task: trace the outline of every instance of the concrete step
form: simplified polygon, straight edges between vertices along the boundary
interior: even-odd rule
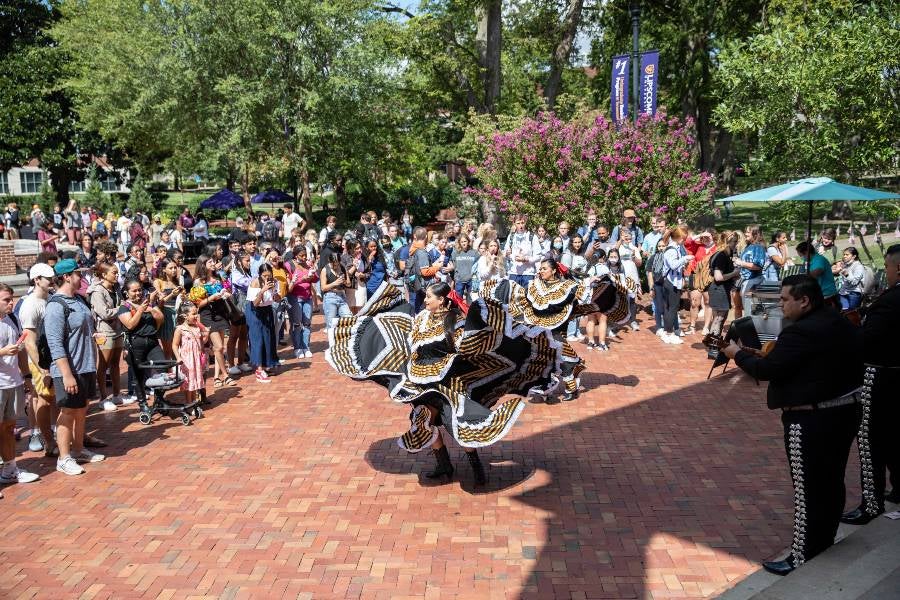
[[[879,600],[900,599],[900,521],[881,517],[862,527],[841,524],[836,544],[786,577],[775,576],[761,569],[718,597],[722,600]],[[888,512],[899,509],[897,505],[888,504]]]

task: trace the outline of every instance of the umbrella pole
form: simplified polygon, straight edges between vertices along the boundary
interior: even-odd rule
[[[814,202],[810,200],[808,211],[808,225],[807,238],[808,250],[806,264],[806,273],[810,274],[811,257],[813,249],[812,242],[812,230],[813,210],[813,206]]]

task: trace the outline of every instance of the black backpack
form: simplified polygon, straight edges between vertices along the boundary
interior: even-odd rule
[[[651,257],[650,264],[650,270],[653,276],[654,282],[658,281],[661,282],[665,277],[668,270],[666,266],[664,257],[665,251],[658,251]]]
[[[45,370],[49,369],[53,361],[46,335],[45,327],[46,319],[42,320],[38,334],[37,346],[38,354],[38,366]],[[47,303],[53,302],[61,304],[63,308],[63,336],[64,340],[68,340],[69,336],[69,326],[68,321],[69,315],[75,310],[68,306],[66,302],[54,296],[49,299]]]
[[[263,239],[270,242],[274,242],[278,241],[278,225],[271,219],[266,221],[263,226],[261,231]]]

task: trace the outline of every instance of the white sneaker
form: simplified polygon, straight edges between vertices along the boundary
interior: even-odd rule
[[[305,358],[311,358],[313,357],[313,353],[309,350],[306,350],[305,353]]]
[[[240,375],[241,373],[241,369],[236,366],[232,366],[227,369],[227,373],[230,375]]]
[[[298,349],[294,351],[295,358],[300,359],[305,358],[305,351],[300,349]]]
[[[80,466],[72,456],[67,456],[64,458],[57,459],[56,470],[64,473],[68,475],[79,475],[85,473],[84,469]]]
[[[655,335],[659,337],[664,340],[665,340],[666,333],[665,328],[661,327],[656,330]]]
[[[117,407],[114,396],[111,396],[102,402],[101,406],[104,411],[116,411]]]
[[[253,371],[254,371],[254,367],[247,363],[243,363],[238,366],[238,367],[241,372],[245,373],[249,373]]]
[[[679,338],[684,337],[685,334],[683,330],[680,329],[680,327],[677,329],[676,329],[675,333]]]
[[[663,340],[667,343],[675,345],[682,344],[684,343],[682,339],[678,336],[674,334],[670,334]]]
[[[33,482],[39,479],[39,475],[16,468],[12,473],[6,474],[0,474],[0,484],[29,483]]]
[[[640,326],[639,325],[636,321],[632,321],[630,325],[632,330],[634,331],[638,331],[640,330]]]
[[[125,395],[120,397],[121,399],[121,404],[124,405],[129,405],[134,403],[137,402],[137,397],[134,395]]]
[[[75,460],[78,461],[93,463],[101,462],[105,459],[105,455],[95,453],[91,451],[84,447],[80,453],[76,455],[72,455]]]

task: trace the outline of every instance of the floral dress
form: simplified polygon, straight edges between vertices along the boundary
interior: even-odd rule
[[[181,336],[179,352],[183,363],[182,372],[184,379],[181,386],[181,390],[192,391],[199,390],[205,388],[205,378],[207,358],[203,348],[202,334],[200,329],[183,324],[177,327],[181,332]]]

